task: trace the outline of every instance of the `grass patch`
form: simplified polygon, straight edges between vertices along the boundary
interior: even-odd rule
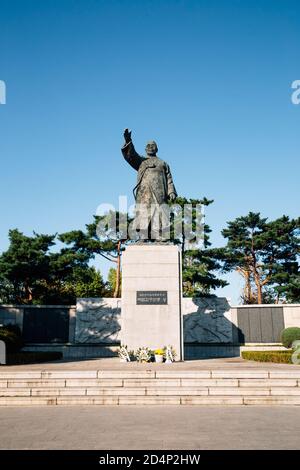
[[[279,350],[277,351],[243,351],[242,354],[242,358],[246,360],[249,360],[261,362],[268,362],[279,363],[292,364],[292,357],[293,351],[291,350],[287,351],[283,350]]]
[[[7,353],[7,365],[16,365],[27,364],[40,363],[52,361],[61,359],[63,355],[61,352],[20,352],[16,353]]]

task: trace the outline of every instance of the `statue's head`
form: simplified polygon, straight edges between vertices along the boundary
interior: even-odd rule
[[[157,145],[155,141],[150,141],[148,142],[147,142],[145,150],[146,150],[147,155],[153,157],[154,155],[155,157],[158,150],[158,149]]]

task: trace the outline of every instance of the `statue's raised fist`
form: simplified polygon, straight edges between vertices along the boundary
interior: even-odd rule
[[[129,143],[131,140],[131,129],[130,131],[127,127],[124,131],[124,138],[126,143]]]

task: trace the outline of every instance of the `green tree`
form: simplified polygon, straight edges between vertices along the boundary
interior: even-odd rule
[[[227,246],[219,251],[219,255],[224,261],[223,267],[225,271],[237,270],[243,277],[245,282],[245,286],[243,298],[245,303],[258,303],[279,301],[280,293],[284,292],[287,286],[298,272],[299,236],[300,219],[290,219],[287,215],[269,222],[266,218],[262,218],[259,213],[250,212],[247,216],[239,217],[233,221],[227,223],[227,228],[222,231],[223,236],[227,239]]]
[[[50,248],[54,245],[55,235],[41,235],[34,233],[33,237],[26,236],[21,232],[16,229],[9,231],[9,238],[10,244],[8,250],[3,253],[0,257],[0,277],[2,301],[12,301],[15,303],[32,303],[36,286],[40,279],[49,279],[49,274],[50,258],[47,253]]]
[[[95,255],[99,255],[115,264],[116,266],[116,273],[115,288],[113,294],[114,298],[120,296],[121,282],[121,258],[125,245],[130,242],[127,233],[127,227],[131,220],[126,214],[120,214],[119,212],[109,211],[105,216],[94,216],[94,220],[91,224],[87,224],[85,231],[79,230],[67,232],[59,235],[59,240],[71,247],[72,252],[85,255],[91,260]]]
[[[285,296],[286,300],[291,303],[300,303],[300,273],[298,270],[298,273],[291,276],[288,282],[285,286],[279,286],[278,289],[279,295],[281,294]]]
[[[93,267],[85,265],[87,266],[74,267],[72,271],[64,277],[58,277],[52,278],[51,282],[43,280],[40,280],[38,287],[38,294],[35,303],[44,304],[75,304],[78,297],[104,297],[106,290],[106,286],[99,271],[98,271]]]
[[[55,244],[55,235],[39,235],[35,233],[33,237],[28,237],[16,229],[9,232],[10,244],[8,250],[0,256],[0,299],[1,303],[38,304],[72,304],[76,301],[76,297],[85,296],[102,296],[105,290],[105,285],[99,272],[88,265],[89,255],[85,252],[75,251],[68,247],[62,247],[60,251],[55,252],[51,251]]]
[[[219,287],[224,287],[229,284],[223,279],[217,277],[217,273],[221,270],[222,266],[218,258],[219,254],[218,250],[211,248],[210,236],[211,230],[209,226],[204,222],[204,217],[200,220],[201,216],[196,209],[200,205],[204,207],[209,206],[213,201],[206,198],[200,199],[188,199],[184,197],[178,197],[174,203],[178,205],[178,209],[175,213],[171,228],[171,237],[177,244],[181,245],[182,253],[182,266],[183,292],[185,296],[210,295],[211,291]],[[196,230],[196,224],[197,222],[202,224],[202,243],[192,237]],[[176,229],[179,225],[182,228],[180,237],[176,235]],[[192,209],[188,211],[182,209],[188,205]]]
[[[70,287],[74,286],[74,290],[75,298],[80,297],[100,297],[104,296],[106,290],[106,286],[103,280],[101,273],[94,267],[89,266],[83,269],[79,269],[75,270],[69,282]]]

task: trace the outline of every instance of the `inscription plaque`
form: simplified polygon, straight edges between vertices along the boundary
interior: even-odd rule
[[[167,305],[168,301],[167,296],[167,291],[137,291],[136,294],[136,304],[139,305]]]

